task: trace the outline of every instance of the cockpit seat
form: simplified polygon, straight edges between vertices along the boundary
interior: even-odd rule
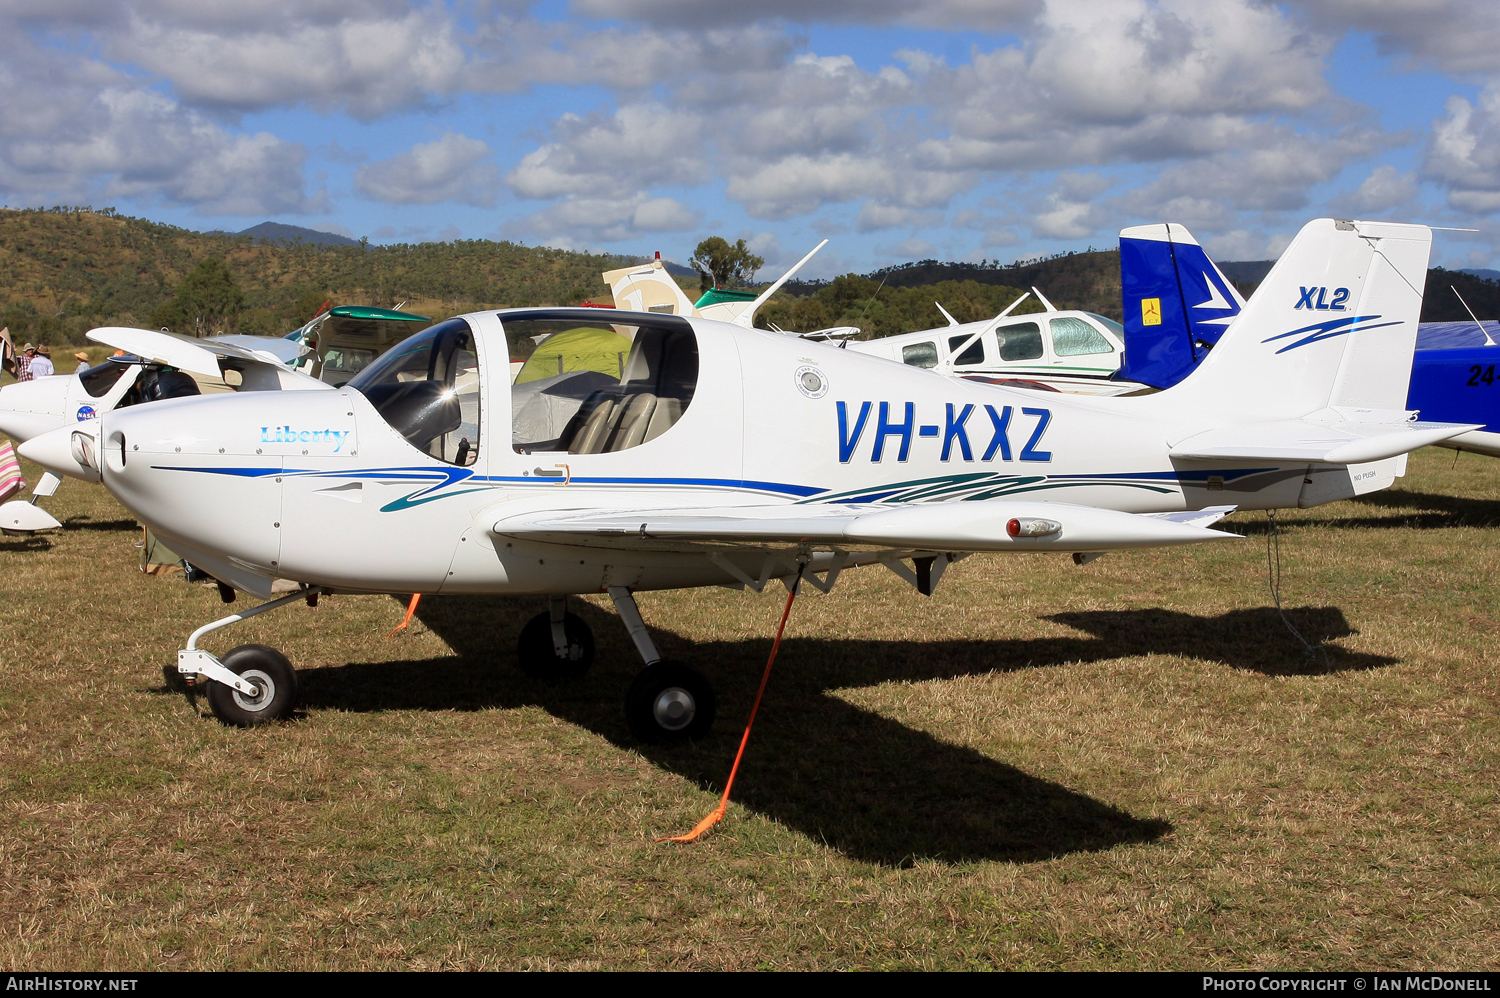
[[[683,409],[682,402],[675,398],[658,398],[655,394],[641,392],[618,397],[598,398],[591,410],[566,445],[568,452],[574,454],[590,454],[622,451],[652,440],[666,431],[680,418]],[[589,410],[589,404],[585,403],[584,409]]]

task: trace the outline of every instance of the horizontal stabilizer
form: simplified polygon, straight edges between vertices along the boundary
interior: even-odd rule
[[[1168,453],[1175,459],[1290,461],[1342,465],[1367,463],[1394,457],[1480,427],[1473,424],[1419,422],[1379,423],[1348,421],[1315,422],[1306,418],[1223,427],[1199,433],[1177,442]]]
[[[492,525],[495,534],[520,539],[595,547],[689,549],[712,544],[863,546],[890,550],[944,552],[1074,550],[1094,551],[1162,546],[1218,540],[1236,535],[1208,530],[1197,524],[1085,506],[1038,502],[1022,503],[988,501],[903,504],[817,504],[571,513],[542,512],[508,517]]]

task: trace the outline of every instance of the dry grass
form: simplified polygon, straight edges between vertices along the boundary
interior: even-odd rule
[[[103,491],[69,481],[50,504],[68,528],[44,540],[0,539],[0,582],[6,625],[0,641],[0,962],[11,968],[897,968],[1492,968],[1500,948],[1495,575],[1500,463],[1431,450],[1417,455],[1400,491],[1285,517],[1286,597],[1300,628],[1331,643],[1326,661],[1307,662],[1266,597],[1262,516],[1232,518],[1250,540],[1195,550],[1114,555],[1080,569],[1057,558],[974,558],[957,565],[929,600],[878,568],[848,574],[833,595],[799,599],[727,822],[697,846],[656,845],[712,807],[751,699],[781,600],[719,590],[645,595],[640,602],[670,655],[699,664],[717,682],[722,703],[717,737],[688,749],[644,750],[630,742],[618,703],[635,665],[627,639],[602,600],[588,600],[601,661],[576,687],[537,686],[513,668],[511,646],[532,601],[429,597],[411,634],[384,641],[401,608],[389,598],[341,598],[252,620],[215,646],[259,640],[282,647],[303,670],[306,717],[265,731],[228,731],[165,691],[160,673],[191,628],[221,612],[215,591],[136,573],[133,525]]]

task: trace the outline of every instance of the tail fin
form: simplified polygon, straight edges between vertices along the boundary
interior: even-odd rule
[[[1347,418],[1390,419],[1404,414],[1432,232],[1423,225],[1318,219],[1304,226],[1219,343],[1187,378],[1159,398],[1222,418],[1262,421],[1297,418],[1327,409],[1364,410],[1369,414]]]
[[[1174,222],[1125,228],[1119,235],[1126,349],[1120,377],[1163,389],[1177,383],[1202,361],[1246,303],[1186,228]]]
[[[689,316],[695,314],[693,305],[658,258],[648,263],[606,272],[601,275],[610,287],[616,308],[637,311],[646,311]]]

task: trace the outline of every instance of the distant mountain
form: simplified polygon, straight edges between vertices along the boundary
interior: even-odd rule
[[[291,244],[301,243],[306,245],[355,246],[359,245],[359,241],[345,236],[271,221],[267,221],[243,230],[236,234],[274,243],[284,242]]]
[[[1495,280],[1500,279],[1500,270],[1485,268],[1468,268],[1458,271],[1466,274],[1486,280]]]

